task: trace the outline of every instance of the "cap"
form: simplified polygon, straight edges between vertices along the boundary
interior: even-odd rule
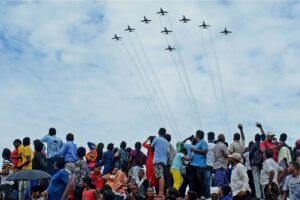
[[[269,136],[275,136],[275,134],[271,132],[269,132],[265,135],[268,137]]]
[[[237,153],[233,153],[227,156],[231,158],[232,158],[240,162],[244,161],[242,159],[242,158],[241,154]]]
[[[219,187],[210,187],[210,193],[213,194],[218,194],[219,190]]]

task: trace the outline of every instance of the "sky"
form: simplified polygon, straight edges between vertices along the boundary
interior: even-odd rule
[[[281,132],[287,133],[290,145],[299,137],[300,117],[299,112],[300,100],[300,70],[299,66],[300,44],[299,34],[300,2],[295,1],[113,1],[35,1],[0,1],[0,121],[1,133],[0,148],[11,147],[14,139],[28,136],[36,140],[47,134],[50,127],[56,127],[58,136],[64,139],[66,134],[70,132],[75,134],[75,141],[80,146],[86,146],[87,141],[119,144],[123,139],[132,145],[137,141],[142,141],[151,135],[156,135],[159,128],[164,126],[173,137],[173,142],[184,139],[200,129],[206,132],[224,133],[228,141],[232,141],[233,133],[238,132],[237,123],[243,123],[248,144],[258,130],[254,123],[260,121],[267,131],[273,131],[278,137]],[[212,26],[207,30],[203,30],[198,27],[203,21]],[[157,16],[160,7],[169,12],[166,16]],[[128,33],[124,31],[128,24],[137,30],[133,33]],[[166,36],[161,33],[164,26],[174,32]],[[190,23],[178,22],[183,15],[190,19]],[[144,16],[152,20],[149,24],[140,23]],[[122,38],[120,42],[111,39],[115,33]],[[164,51],[169,44],[176,49],[172,52]],[[228,35],[221,34],[225,27],[233,33]]]

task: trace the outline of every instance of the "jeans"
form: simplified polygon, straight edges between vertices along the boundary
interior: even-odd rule
[[[211,182],[213,167],[209,166],[207,166],[205,170],[205,197],[210,197],[210,190]]]
[[[254,165],[252,171],[254,183],[255,189],[255,194],[256,198],[260,198],[258,199],[262,198],[260,179],[261,169],[261,167],[255,166]]]
[[[190,174],[189,179],[190,187],[190,191],[192,191],[196,192],[199,198],[205,195],[205,186],[204,179],[205,171],[205,167],[202,167],[190,166]]]

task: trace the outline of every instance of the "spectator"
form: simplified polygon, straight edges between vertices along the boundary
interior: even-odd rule
[[[115,183],[112,188],[115,194],[116,194],[115,199],[116,200],[124,200],[125,192],[127,188],[128,179],[127,175],[129,170],[129,165],[127,163],[123,162],[121,167],[116,174],[114,181]]]
[[[250,160],[250,158],[249,153],[250,155],[249,149],[251,149],[251,146],[255,144],[254,143],[252,140],[251,143],[250,141],[248,147],[246,147],[244,152],[243,154],[243,158],[244,164],[247,169],[247,173],[249,180],[249,184],[251,191],[251,197],[255,197],[255,189],[253,177],[252,168]]]
[[[76,200],[81,200],[82,198],[82,193],[84,189],[84,178],[89,175],[89,169],[86,162],[84,161],[84,157],[86,153],[86,149],[83,147],[79,147],[77,150],[77,156],[78,160],[75,163],[75,189],[74,196]]]
[[[229,146],[229,153],[240,153],[241,157],[242,156],[245,146],[245,138],[242,124],[238,124],[238,127],[240,131],[240,135],[239,133],[235,133],[233,138],[234,142]],[[240,140],[241,137],[241,142]]]
[[[63,144],[62,140],[60,138],[56,137],[56,129],[54,128],[50,128],[49,131],[48,135],[44,136],[41,140],[41,141],[46,143],[47,145],[47,166],[48,170],[47,170],[49,174],[53,174],[54,170],[54,164],[55,160],[54,156],[55,156],[58,151],[59,153],[59,151]]]
[[[143,147],[147,149],[147,153],[146,170],[146,176],[151,186],[156,186],[156,182],[155,177],[153,164],[154,152],[151,146],[152,143],[155,137],[156,136],[149,136],[145,142],[143,143]]]
[[[287,134],[283,133],[280,136],[279,140],[280,140],[279,144],[278,163],[283,169],[283,174],[284,174],[281,182],[279,182],[279,186],[282,190],[283,184],[284,186],[285,179],[288,174],[288,167],[289,165],[292,161],[291,148],[286,144]]]
[[[299,163],[295,162],[291,163],[293,164],[290,164],[289,170],[291,173],[291,175],[287,176],[283,188],[283,196],[282,200],[287,200],[287,196],[289,199],[290,200],[298,200],[300,196],[300,175],[299,173],[300,167]]]
[[[218,200],[219,198],[219,187],[212,187],[210,188],[211,194],[211,200]]]
[[[215,173],[215,177],[214,186],[218,187],[228,185],[229,183],[229,181],[226,174],[227,164],[227,157],[229,154],[227,147],[225,144],[225,137],[223,134],[219,134],[218,137],[218,141],[215,146],[213,150],[215,159],[214,166]]]
[[[138,188],[138,191],[139,195],[145,196],[147,188],[149,187],[149,182],[146,177],[144,169],[141,168],[137,173],[136,178],[132,179],[132,183],[137,184]]]
[[[114,145],[111,143],[110,142],[107,146],[107,151],[103,153],[103,157],[101,162],[101,166],[104,166],[103,175],[110,173],[111,173],[114,167],[113,156],[114,158],[113,148],[114,150]]]
[[[170,134],[167,134],[164,136],[166,140],[167,140],[169,144],[168,149],[168,159],[167,164],[168,165],[164,166],[164,175],[166,188],[165,186],[166,190],[167,189],[173,186],[173,180],[172,175],[170,171],[171,165],[172,167],[173,160],[176,154],[176,151],[174,147],[171,143],[171,138],[172,138]]]
[[[232,200],[231,192],[231,188],[228,186],[222,186],[219,191],[219,200]]]
[[[198,198],[197,193],[192,191],[188,191],[186,195],[185,200],[197,200]]]
[[[135,150],[132,150],[129,157],[130,165],[132,168],[132,177],[135,178],[138,173],[139,169],[143,168],[143,166],[147,164],[146,163],[147,158],[145,154],[141,151],[142,144],[140,142],[136,142],[135,145]]]
[[[276,163],[278,160],[278,147],[275,143],[274,140],[275,140],[274,136],[276,135],[271,132],[268,132],[266,136],[267,136],[267,140],[263,141],[260,145],[260,148],[263,153],[266,148],[272,149],[273,153],[273,158]]]
[[[128,155],[127,155],[126,151],[126,147],[127,145],[125,141],[122,141],[120,145],[120,150],[119,148],[120,154],[120,156],[121,166],[123,162],[124,162],[128,163],[129,161]]]
[[[213,149],[215,145],[214,141],[215,139],[215,134],[214,132],[210,132],[207,134],[208,138],[208,151],[206,155],[207,159],[206,161],[205,178],[205,197],[209,198],[210,197],[210,193],[211,179],[213,171],[213,165],[215,160],[214,155]]]
[[[97,164],[94,167],[93,171],[90,172],[90,176],[96,189],[98,190],[102,189],[103,186],[105,182],[104,181],[102,178],[101,171],[100,173],[101,169],[101,166]]]
[[[148,187],[146,191],[145,200],[154,200],[154,191],[152,187]]]
[[[83,182],[85,187],[82,193],[82,196],[84,200],[98,200],[99,198],[99,196],[96,190],[92,180],[89,176],[86,176],[83,180]]]
[[[43,147],[43,143],[39,140],[35,140],[34,143],[34,147],[35,151],[34,156],[32,162],[32,169],[38,170],[47,171],[47,161],[46,156],[42,153]]]
[[[67,142],[63,144],[60,150],[56,153],[55,152],[55,156],[60,156],[64,157],[66,164],[71,163],[73,166],[77,159],[77,146],[78,145],[74,144],[74,135],[72,133],[68,133],[70,134],[67,134],[66,139]]]
[[[3,148],[2,156],[3,160],[2,171],[0,172],[1,176],[1,187],[2,199],[5,200],[11,199],[10,195],[13,189],[14,182],[12,181],[7,181],[7,177],[12,174],[13,174],[14,165],[13,164],[10,160],[11,151],[9,149],[5,148],[4,150]]]
[[[11,161],[14,165],[15,169],[16,168],[20,165],[20,161],[19,161],[21,157],[19,157],[19,155],[18,150],[20,146],[24,146],[22,145],[22,141],[19,139],[15,139],[17,140],[14,140],[13,144],[15,148],[13,152],[11,152]]]

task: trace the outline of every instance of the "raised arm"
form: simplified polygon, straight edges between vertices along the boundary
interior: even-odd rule
[[[187,138],[182,141],[183,144],[187,142],[188,140],[192,140],[194,136],[192,134],[191,136]]]
[[[245,136],[243,128],[243,126],[240,122],[238,125],[238,128],[240,131],[242,141],[245,141]]]
[[[261,124],[262,123],[257,122],[256,125],[260,130],[260,131],[262,135],[261,139],[262,137],[262,141],[264,141],[266,137],[265,134],[265,132]]]

